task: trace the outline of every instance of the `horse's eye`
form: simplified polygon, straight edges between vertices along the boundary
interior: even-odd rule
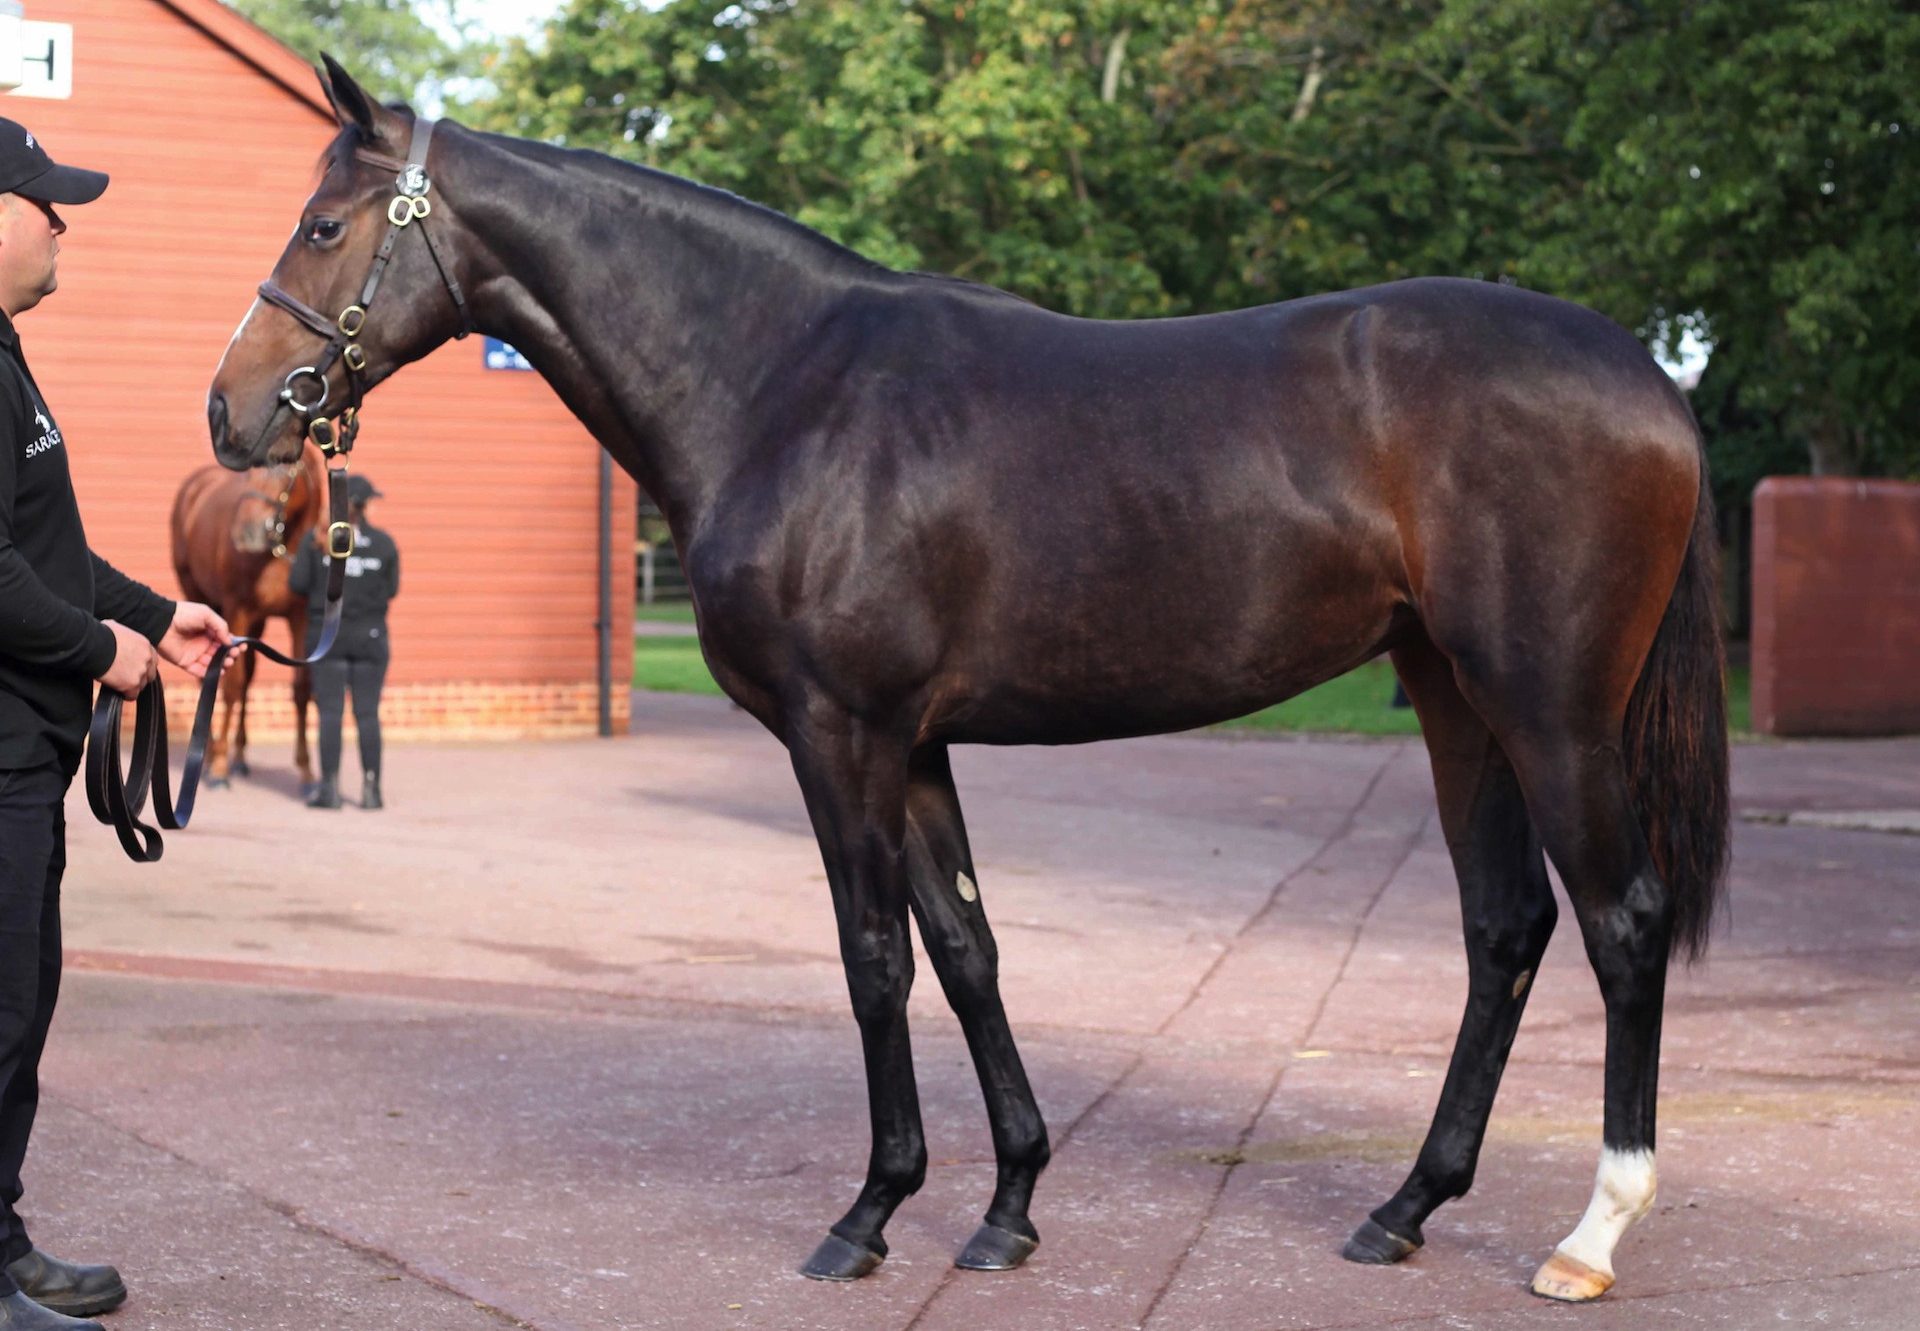
[[[335,240],[342,234],[343,226],[339,220],[321,217],[315,219],[309,226],[306,239],[315,244],[326,244]]]

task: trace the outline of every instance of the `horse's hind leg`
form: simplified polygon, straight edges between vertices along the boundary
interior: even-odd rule
[[[865,1058],[872,1137],[867,1177],[858,1199],[800,1270],[815,1280],[852,1280],[875,1269],[888,1251],[881,1231],[895,1209],[925,1181],[926,1151],[910,1049],[906,1006],[913,975],[906,886],[905,817],[908,744],[843,714],[812,716],[791,726],[786,739],[822,855],[834,901],[842,959]]]
[[[1469,1191],[1492,1107],[1534,974],[1553,930],[1557,912],[1543,859],[1514,770],[1483,720],[1466,701],[1454,679],[1451,663],[1423,636],[1393,651],[1394,664],[1418,713],[1430,755],[1442,825],[1458,879],[1469,968],[1469,993],[1450,1065],[1428,1136],[1405,1183],[1349,1239],[1343,1255],[1356,1262],[1385,1263],[1401,1260],[1423,1244],[1422,1223],[1441,1204]]]
[[[1536,731],[1508,742],[1542,838],[1566,885],[1606,1007],[1606,1037],[1603,1148],[1591,1201],[1581,1221],[1536,1275],[1532,1289],[1545,1297],[1574,1301],[1595,1298],[1613,1285],[1612,1252],[1625,1230],[1651,1207],[1655,1196],[1654,1136],[1660,1030],[1674,912],[1671,894],[1655,869],[1634,809],[1620,749],[1620,722],[1615,718],[1570,732]]]
[[[1034,1183],[1049,1159],[1048,1137],[1007,1022],[998,987],[997,950],[980,896],[946,748],[933,745],[915,752],[909,775],[907,855],[912,906],[926,950],[968,1043],[986,1102],[998,1169],[996,1188],[982,1225],[957,1258],[957,1266],[998,1271],[1019,1266],[1039,1243],[1028,1213]]]

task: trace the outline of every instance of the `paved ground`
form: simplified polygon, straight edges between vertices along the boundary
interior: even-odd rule
[[[1573,929],[1564,921],[1537,985],[1473,1195],[1436,1216],[1425,1251],[1391,1271],[1353,1267],[1336,1256],[1344,1235],[1403,1176],[1432,1108],[1465,984],[1454,895],[1419,748],[1402,744],[1174,738],[1068,750],[961,751],[955,764],[1002,953],[1008,1003],[1057,1146],[1034,1211],[1045,1241],[1026,1270],[962,1275],[949,1266],[990,1194],[990,1150],[964,1047],[925,966],[913,1017],[934,1169],[888,1230],[895,1255],[858,1286],[818,1286],[792,1272],[855,1192],[867,1145],[859,1065],[819,863],[782,752],[738,714],[711,700],[639,697],[633,740],[403,749],[390,757],[388,812],[308,813],[278,772],[210,799],[158,867],[131,866],[76,799],[66,906],[71,960],[25,1207],[48,1248],[120,1261],[135,1291],[115,1328],[397,1328],[950,1329],[1414,1327],[1749,1328],[1776,1322],[1884,1329],[1920,1326],[1920,1197],[1920,843],[1909,836],[1776,821],[1781,812],[1920,809],[1920,741],[1741,747],[1735,761],[1739,824],[1733,921],[1707,964],[1677,979],[1668,1015],[1659,1207],[1621,1246],[1616,1294],[1583,1310],[1532,1301],[1523,1284],[1586,1203],[1597,1149],[1602,1012]]]

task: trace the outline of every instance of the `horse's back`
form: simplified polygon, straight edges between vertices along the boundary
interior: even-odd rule
[[[1623,483],[1654,474],[1675,493],[1677,421],[1691,427],[1656,366],[1625,330],[1568,303],[1495,284],[1434,280],[1400,283],[1212,316],[1133,322],[1075,320],[990,294],[923,285],[826,331],[795,374],[795,409],[781,418],[794,435],[719,525],[736,533],[696,552],[712,588],[753,583],[792,617],[805,657],[828,676],[928,695],[929,734],[1003,741],[1082,739],[1203,724],[1283,699],[1379,653],[1413,614],[1471,609],[1458,593],[1477,573],[1456,552],[1521,562],[1557,560],[1592,571],[1561,533],[1598,547],[1629,530],[1617,517]],[[1581,507],[1594,487],[1607,491],[1605,532],[1553,515]]]

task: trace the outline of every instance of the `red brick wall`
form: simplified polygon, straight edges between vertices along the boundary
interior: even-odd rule
[[[30,126],[57,159],[111,172],[113,184],[96,204],[62,210],[72,230],[62,241],[59,291],[18,321],[25,349],[65,434],[90,544],[107,559],[166,595],[178,594],[168,546],[168,514],[182,478],[212,460],[205,414],[208,382],[259,281],[270,271],[313,184],[314,161],[335,130],[306,63],[212,0],[29,0],[30,17],[74,25],[73,98],[65,101],[0,97],[0,113]],[[436,701],[419,715],[419,731],[462,735],[574,729],[574,707],[551,702],[556,693],[593,692],[597,671],[597,446],[537,374],[485,370],[479,337],[447,345],[370,395],[353,463],[383,490],[371,517],[395,537],[403,556],[402,592],[392,610],[392,706],[416,695]],[[613,507],[615,724],[624,712],[631,651],[634,484],[617,472]],[[263,663],[256,687],[270,695],[286,690],[287,671]],[[169,700],[192,695],[186,676],[168,668]]]
[[[537,682],[444,681],[389,684],[383,692],[380,713],[384,737],[404,741],[578,737],[598,734],[598,691],[596,682]],[[247,731],[251,742],[285,743],[292,737],[295,720],[289,671],[262,663],[248,698]],[[170,732],[182,746],[192,724],[199,688],[182,677],[176,685],[170,678],[166,696]],[[610,725],[615,734],[629,733],[631,692],[624,679],[616,679],[610,700]],[[343,721],[349,758],[356,730],[350,710]],[[309,742],[316,742],[317,716],[310,710],[307,719]]]
[[[1752,678],[1753,724],[1758,731],[1779,735],[1874,734],[1920,731],[1920,484],[1829,478],[1770,478],[1761,484],[1754,497]]]

